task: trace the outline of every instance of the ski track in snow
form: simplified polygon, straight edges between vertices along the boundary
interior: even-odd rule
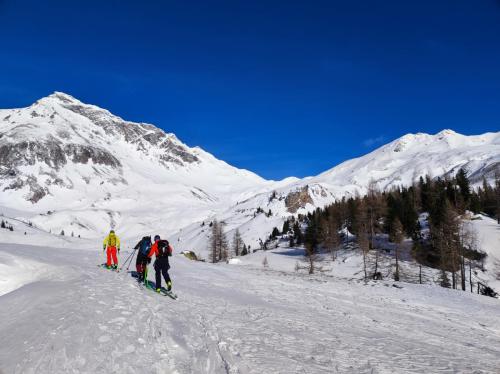
[[[140,288],[126,271],[116,273],[97,267],[98,257],[89,251],[6,245],[0,244],[0,256],[46,264],[55,274],[32,282],[0,297],[0,373],[318,373],[498,373],[500,358],[500,300],[429,286],[402,284],[403,289],[394,288],[390,282],[368,283],[283,273],[245,267],[196,263],[179,256],[173,257],[171,273],[179,299],[175,301]],[[150,269],[150,280],[155,277]]]

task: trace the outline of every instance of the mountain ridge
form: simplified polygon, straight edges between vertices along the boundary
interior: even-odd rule
[[[420,176],[429,175],[434,177],[452,175],[462,166],[469,170],[474,183],[479,183],[483,176],[490,180],[500,164],[500,132],[471,136],[462,135],[448,129],[433,135],[423,133],[407,134],[363,156],[345,161],[318,175],[300,179],[291,177],[278,181],[267,180],[250,171],[234,167],[198,147],[189,147],[174,135],[148,123],[127,121],[98,106],[83,103],[70,95],[57,91],[25,108],[0,109],[0,206],[23,209],[37,214],[33,221],[45,229],[81,232],[84,236],[100,236],[111,226],[129,231],[131,237],[155,230],[178,233],[172,236],[181,241],[190,230],[194,233],[188,236],[196,247],[202,247],[207,238],[205,232],[201,233],[200,222],[217,217],[225,222],[229,231],[241,228],[246,241],[254,245],[289,215],[303,213],[325,205],[345,196],[364,193],[369,183],[374,180],[381,190],[414,183]],[[263,218],[255,214],[259,208],[273,213]]]

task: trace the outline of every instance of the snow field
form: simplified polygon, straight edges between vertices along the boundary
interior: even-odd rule
[[[191,261],[181,255],[173,256],[171,274],[179,300],[175,301],[140,288],[127,272],[116,273],[96,267],[99,257],[88,250],[73,250],[0,244],[0,254],[48,263],[60,269],[71,269],[64,277],[33,282],[0,297],[0,369],[4,374],[17,373],[327,373],[497,373],[500,354],[500,300],[424,285],[399,284],[404,288],[394,288],[392,282],[369,282],[262,269],[256,267],[222,264],[216,265]]]

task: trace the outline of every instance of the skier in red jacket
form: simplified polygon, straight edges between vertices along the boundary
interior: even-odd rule
[[[173,248],[172,247],[167,240],[161,240],[160,236],[156,235],[154,238],[154,243],[151,247],[151,249],[148,254],[148,258],[152,258],[153,255],[156,255],[156,259],[154,263],[154,267],[156,274],[156,292],[160,293],[161,289],[161,275],[163,274],[167,287],[167,291],[171,291],[172,287],[172,283],[168,271],[170,267],[168,257],[172,255]]]

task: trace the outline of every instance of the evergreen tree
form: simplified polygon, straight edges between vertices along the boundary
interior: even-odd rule
[[[419,181],[420,199],[421,204],[421,208],[423,212],[429,212],[431,209],[433,201],[431,189],[432,189],[432,182],[429,176],[426,176],[425,180],[424,182],[424,178],[420,177]]]
[[[280,234],[280,233],[277,227],[274,227],[272,231],[271,236],[272,239],[276,239]]]
[[[419,235],[418,220],[418,213],[416,204],[414,190],[412,186],[408,189],[403,189],[402,194],[402,204],[401,208],[402,210],[401,214],[399,218],[403,226],[404,230],[409,237],[415,238]]]
[[[293,232],[294,230],[294,236],[295,244],[300,246],[303,242],[303,235],[301,230],[300,225],[298,221],[296,221],[294,225]]]
[[[284,221],[282,229],[282,233],[283,235],[287,235],[289,233],[290,229],[290,223],[288,219]]]
[[[241,256],[246,256],[248,254],[248,250],[246,245],[244,243],[243,248],[241,254]]]
[[[451,203],[446,198],[443,205],[442,220],[438,222],[432,221],[431,224],[431,233],[433,244],[439,253],[441,265],[441,269],[444,273],[442,275],[446,275],[446,271],[450,271],[452,274],[452,286],[455,290],[457,283],[456,272],[459,268],[460,260],[459,256],[460,250],[459,223],[459,219],[457,214],[454,210]]]
[[[497,223],[500,224],[500,170],[497,170],[495,174],[495,197],[496,215]]]
[[[346,214],[346,224],[349,231],[354,234],[358,234],[360,230],[359,224],[360,210],[360,200],[359,196],[355,199],[350,197],[347,201]]]
[[[471,195],[471,191],[470,184],[468,177],[467,172],[465,169],[461,168],[457,173],[456,178],[456,182],[459,188],[460,193],[464,206],[459,208],[462,212],[469,208],[469,204]]]

